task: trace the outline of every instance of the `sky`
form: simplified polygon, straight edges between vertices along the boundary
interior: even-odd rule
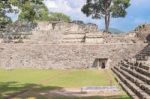
[[[127,16],[124,18],[111,18],[110,26],[111,28],[115,28],[121,30],[125,32],[131,31],[140,24],[150,23],[150,0],[131,0],[131,5],[127,10]],[[85,4],[86,0],[44,0],[44,2],[48,8],[50,12],[61,12],[65,13],[65,14],[70,16],[72,20],[81,20],[85,22],[86,23],[94,23],[98,25],[100,29],[104,28],[104,19],[100,19],[100,20],[93,19],[89,17],[86,17],[81,11],[82,6]],[[13,15],[12,17],[14,17]]]

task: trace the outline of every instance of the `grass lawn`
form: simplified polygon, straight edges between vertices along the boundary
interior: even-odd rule
[[[114,85],[118,86],[118,85],[114,79],[114,77],[111,71],[109,70],[93,70],[95,69],[87,70],[43,70],[25,69],[19,69],[11,70],[7,71],[3,69],[0,69],[0,99],[10,95],[21,90],[29,89],[33,91],[30,92],[30,94],[31,95],[35,94],[31,92],[36,92],[36,94],[40,91],[40,94],[42,90],[44,92],[47,90],[57,89],[68,88],[79,88],[85,86],[105,86]],[[47,96],[43,97],[38,94],[38,97],[32,96],[35,97],[30,99],[83,99],[81,98],[71,98],[73,97],[68,98],[64,96],[60,97],[56,96]],[[124,93],[123,92],[122,96],[117,97],[117,99],[129,99],[129,97]],[[90,97],[92,98],[84,98],[87,99],[115,99],[111,97],[110,98]],[[19,98],[13,98],[16,99],[29,99],[21,97]],[[28,96],[29,94],[27,95],[24,96]]]

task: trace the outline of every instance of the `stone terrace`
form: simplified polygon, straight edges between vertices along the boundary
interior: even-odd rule
[[[118,81],[120,84],[130,96],[134,99],[150,99],[150,67],[148,66],[146,66],[141,63],[140,63],[133,61],[126,60],[122,61],[119,65],[120,66],[116,66],[113,68],[112,69],[117,76],[118,77],[116,77]]]
[[[60,68],[64,69],[79,68],[88,68],[93,67],[93,62],[94,64],[95,59],[99,58],[100,59],[105,59],[104,58],[108,59],[107,68],[115,66],[120,60],[133,56],[143,48],[147,44],[97,44],[99,45],[95,44],[24,44],[20,43],[22,44],[0,44],[0,66],[6,68],[24,67],[39,68],[47,69],[50,68]]]

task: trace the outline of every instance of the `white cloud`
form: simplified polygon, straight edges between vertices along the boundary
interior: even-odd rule
[[[126,17],[125,18],[121,18],[113,19],[111,20],[110,27],[114,27],[119,28],[125,31],[131,30],[131,29],[139,24],[150,21],[150,18],[147,17],[150,16],[150,14],[148,13],[150,10],[150,0],[131,0],[131,5],[128,9],[127,11],[128,13]],[[81,20],[87,23],[89,22],[94,23],[96,23],[100,28],[102,27],[103,29],[104,25],[104,21],[103,19],[99,20],[94,20],[91,18],[87,18],[81,11],[82,6],[85,4],[86,0],[45,0],[45,3],[48,7],[50,12],[51,11],[58,12],[62,12],[68,15],[74,20]]]
[[[64,12],[64,13],[72,11],[72,9],[69,4],[67,0],[46,0],[44,1],[46,5],[49,9],[49,11],[58,12]]]
[[[99,20],[93,19],[90,17],[86,17],[86,15],[84,15],[81,11],[82,6],[86,3],[86,0],[46,0],[44,1],[47,6],[48,7],[50,12],[52,11],[53,12],[62,12],[70,16],[72,20],[81,20],[85,22],[86,23],[94,23],[98,25],[99,25],[100,28],[103,28],[104,26],[104,20]],[[57,7],[51,7],[51,5],[55,5]],[[51,3],[53,4],[48,4]]]
[[[46,0],[45,1],[45,3],[49,9],[53,8],[57,8],[57,6],[55,2],[54,1]]]

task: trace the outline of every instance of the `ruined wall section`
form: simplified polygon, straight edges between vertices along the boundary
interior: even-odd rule
[[[150,24],[142,24],[144,25],[139,25],[134,31],[136,34],[138,39],[144,42],[146,42],[150,43]]]
[[[109,59],[109,63],[108,63],[110,67],[117,65],[118,62],[122,59],[134,56],[134,55],[142,49],[145,45],[146,44],[103,44],[97,45],[75,44],[73,45],[67,44],[22,44],[1,44],[0,47],[0,67],[7,68],[17,68],[15,67],[22,68],[28,68],[26,67],[35,68],[41,68],[45,69],[50,68],[56,69],[57,68],[63,69],[74,68],[85,68],[92,67],[93,65],[94,60],[97,58],[107,58]]]
[[[31,44],[57,44],[68,43],[72,44],[77,43],[96,44],[114,43],[137,43],[143,40],[139,40],[139,38],[145,37],[144,34],[145,36],[144,32],[140,33],[139,32],[135,33],[136,32],[125,34],[111,34],[100,32],[97,25],[93,24],[76,23],[72,22],[69,23],[65,22],[38,22],[36,26],[33,30],[23,34],[30,34],[28,35],[23,35],[23,39],[21,39],[22,43],[20,40],[20,39],[12,40],[11,44],[12,43],[20,42],[21,43]],[[148,32],[148,28],[146,27],[147,29],[143,31]],[[0,42],[4,42],[1,38]]]
[[[60,43],[65,43],[70,42],[72,43],[77,42],[81,43],[84,38],[86,34],[86,33],[93,32],[98,32],[99,30],[98,31],[98,26],[94,24],[84,24],[74,23],[58,22],[40,22],[36,25],[38,26],[32,31],[32,35],[26,40],[24,40],[26,44],[27,43],[49,43],[53,44]]]
[[[69,32],[73,33],[71,32],[81,33],[96,32],[100,31],[99,30],[97,25],[95,24],[90,23],[88,24],[80,23],[68,22],[70,23],[66,22],[39,22],[36,29],[39,30],[52,30],[59,31],[57,30],[64,32]]]

